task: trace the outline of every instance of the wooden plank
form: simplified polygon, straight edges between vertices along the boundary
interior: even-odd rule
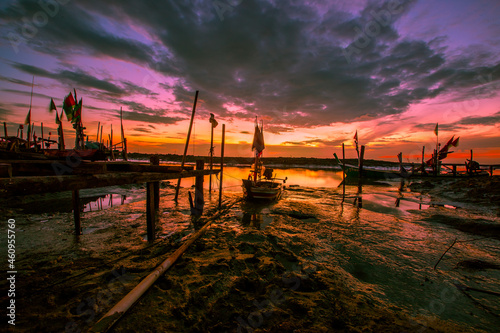
[[[0,179],[0,197],[24,195],[56,192],[77,190],[78,189],[92,188],[150,182],[193,177],[201,175],[217,174],[221,171],[216,169],[214,170],[202,170],[184,171],[181,173],[146,173],[138,172],[116,173],[108,173],[89,175],[79,175],[47,176],[39,177],[35,176],[19,177]]]

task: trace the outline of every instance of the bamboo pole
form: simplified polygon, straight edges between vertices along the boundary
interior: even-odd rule
[[[157,210],[159,209],[160,200],[160,184],[158,180],[156,183],[155,181],[153,186],[154,192],[154,209]],[[155,166],[159,166],[160,164],[160,159],[159,155],[156,154],[150,157],[150,164]]]
[[[344,202],[345,198],[345,180],[346,176],[345,167],[345,145],[346,144],[342,143],[342,152],[343,162],[342,160],[343,168],[342,166],[343,174],[342,182],[343,184],[343,194],[342,203]]]
[[[219,191],[219,209],[221,208],[222,202],[222,198],[223,178],[223,173],[224,159],[224,155],[225,135],[225,124],[223,124],[222,127],[222,133],[221,152],[220,178]]]
[[[147,238],[149,242],[153,242],[155,238],[156,220],[156,211],[154,207],[155,199],[154,182],[146,182],[147,192],[146,208],[147,226]]]
[[[214,127],[212,123],[211,125],[211,135],[210,152],[209,169],[212,170],[213,170],[213,152],[214,148],[213,143],[213,137]],[[212,187],[212,176],[210,173],[209,180],[209,194],[211,193]]]
[[[151,273],[145,278],[131,291],[111,309],[94,325],[90,332],[106,332],[113,327],[116,323],[125,313],[129,309],[136,303],[139,299],[154,283],[159,277],[163,275],[190,246],[190,245],[204,234],[214,220],[224,212],[220,210],[218,213],[211,217],[208,221],[199,231],[194,234],[180,247],[170,256],[164,261]],[[235,201],[226,207],[228,209],[238,201]]]
[[[99,143],[100,143],[99,136],[100,126],[100,122],[98,122],[97,133],[96,142]]]
[[[190,124],[187,136],[184,152],[181,164],[181,171],[184,166],[186,156],[189,144],[190,137],[192,129],[193,123],[196,107],[199,91],[197,90],[195,94],[195,97],[193,105],[191,117]],[[176,203],[178,199],[179,187],[180,189],[181,178],[179,178],[178,181],[176,188],[174,200]]]
[[[43,122],[41,122],[41,139],[42,137],[41,144],[41,149],[43,152],[44,148],[44,135],[43,126]]]
[[[195,177],[195,192],[194,205],[191,209],[191,215],[197,216],[201,216],[203,214],[204,204],[203,186],[204,176],[200,175]],[[204,161],[202,160],[197,160],[196,163],[196,170],[204,170]]]

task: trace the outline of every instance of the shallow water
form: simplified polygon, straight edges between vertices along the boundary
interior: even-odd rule
[[[493,212],[468,208],[460,208],[452,204],[436,203],[428,196],[408,191],[398,183],[387,183],[379,185],[346,186],[345,194],[335,181],[338,175],[330,175],[329,187],[316,187],[308,185],[294,186],[287,190],[279,202],[267,205],[243,204],[235,214],[240,220],[240,227],[262,229],[278,215],[287,215],[311,224],[317,231],[309,234],[316,246],[313,256],[309,260],[314,265],[333,270],[340,267],[360,282],[359,290],[410,310],[413,314],[415,327],[425,328],[437,317],[464,323],[489,331],[500,323],[500,307],[497,296],[477,291],[466,291],[465,287],[500,293],[500,235],[497,227],[488,231],[488,226],[499,226],[500,222]],[[293,236],[300,230],[282,230],[283,234],[290,233],[289,242],[295,243]],[[436,270],[432,268],[456,238],[456,242],[439,263]],[[479,262],[479,268],[466,268],[462,263]],[[484,268],[488,262],[493,264],[493,269]],[[475,227],[463,228],[469,223],[476,223]],[[476,233],[482,226],[486,232]],[[300,181],[308,180],[304,174]],[[236,223],[230,227],[239,228]]]
[[[294,271],[299,263],[302,270],[311,276],[341,276],[355,293],[371,300],[376,304],[386,304],[404,309],[412,315],[408,326],[423,332],[439,318],[469,325],[475,328],[493,332],[500,324],[500,307],[497,296],[476,290],[500,293],[500,247],[499,218],[492,209],[459,202],[441,200],[426,194],[408,191],[408,183],[388,182],[359,186],[340,186],[341,173],[333,171],[298,169],[274,169],[278,177],[288,177],[284,194],[279,201],[271,203],[238,202],[227,214],[215,221],[213,229],[235,239],[244,262],[251,263],[252,257],[245,257],[248,246],[257,248],[264,243],[271,243],[281,251],[268,250],[262,257],[272,256],[288,271]],[[144,193],[140,186],[101,189],[88,195],[99,195],[97,201],[102,203],[82,214],[83,236],[77,241],[72,236],[71,214],[43,210],[44,205],[25,205],[17,218],[19,231],[19,253],[34,253],[61,252],[67,248],[91,254],[128,238],[145,240]],[[182,180],[183,191],[179,205],[172,202],[172,183],[164,182],[161,190],[162,200],[157,230],[158,238],[179,244],[196,230],[190,215],[186,192],[194,183],[193,179]],[[241,197],[241,179],[248,177],[248,168],[226,167],[224,171],[224,198],[235,199]],[[208,193],[208,175],[204,183],[207,206],[217,206],[218,192]],[[115,228],[121,233],[119,237],[104,239],[106,230]],[[107,200],[111,213],[99,210]],[[102,197],[107,189],[113,194],[113,199]],[[244,306],[252,307],[252,301],[244,299]],[[127,196],[128,204],[121,206],[123,196]],[[121,251],[131,251],[124,242]],[[203,258],[194,262],[203,268]],[[440,259],[456,238],[453,247]],[[213,189],[219,189],[214,176]],[[464,286],[477,289],[467,291]],[[100,244],[105,239],[107,245]]]

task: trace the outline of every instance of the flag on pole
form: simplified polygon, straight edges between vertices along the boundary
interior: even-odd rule
[[[359,159],[359,151],[358,142],[358,138],[357,129],[355,133],[354,140],[355,144],[358,157]]]
[[[56,106],[52,98],[51,97],[51,101],[49,107],[49,111],[50,113],[55,110],[57,115],[57,111]]]
[[[259,128],[257,122],[255,125],[254,139],[253,137],[252,150],[254,150],[255,149],[259,155],[260,155],[265,148],[264,140],[262,131]]]
[[[66,115],[68,121],[72,121],[74,114],[74,107],[76,104],[75,100],[73,97],[72,93],[70,91],[70,94],[66,96],[63,102],[63,109]]]
[[[73,117],[71,121],[72,123],[76,123],[80,122],[81,118],[82,108],[82,98],[81,98],[78,104],[75,105],[73,109]]]
[[[437,122],[434,130],[435,135],[437,136],[438,134],[438,124]]]

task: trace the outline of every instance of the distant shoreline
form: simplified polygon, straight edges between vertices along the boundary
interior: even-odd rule
[[[261,159],[266,166],[285,168],[296,167],[308,167],[335,169],[337,168],[338,164],[334,158],[316,158],[294,157],[265,157]],[[253,163],[253,158],[247,157],[224,157],[224,165],[249,166]],[[399,163],[387,161],[366,159],[364,162],[364,166],[391,167],[399,166]],[[172,154],[157,154],[160,158],[160,161],[177,162],[182,162],[182,155]],[[186,155],[186,163],[193,163],[197,160],[204,160],[206,164],[210,161],[208,156],[200,156]],[[128,153],[129,159],[149,160],[149,157],[156,154]],[[346,159],[346,164],[357,165],[359,161],[356,159]],[[220,163],[220,156],[213,156],[213,163],[216,164]],[[403,164],[408,165],[408,163]]]

